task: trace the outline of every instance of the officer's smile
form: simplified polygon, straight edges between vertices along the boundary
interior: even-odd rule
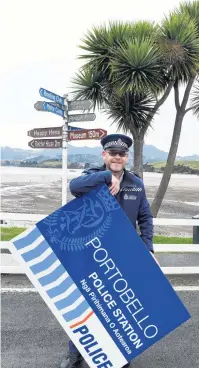
[[[111,161],[111,163],[118,164],[122,164],[122,161],[118,160],[120,161]]]

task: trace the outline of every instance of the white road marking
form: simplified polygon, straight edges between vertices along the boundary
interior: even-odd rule
[[[34,288],[1,288],[0,291],[2,293],[37,293],[38,291]]]
[[[199,291],[199,286],[176,286],[174,287],[173,287],[175,291]]]
[[[37,293],[38,291],[34,288],[1,288],[0,291],[0,293]],[[172,288],[176,291],[199,291],[199,286],[175,286]]]

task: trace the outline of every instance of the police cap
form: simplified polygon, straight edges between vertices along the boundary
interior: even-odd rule
[[[125,135],[121,134],[111,134],[102,138],[101,143],[102,146],[104,150],[126,151],[127,152],[133,143],[131,138]]]

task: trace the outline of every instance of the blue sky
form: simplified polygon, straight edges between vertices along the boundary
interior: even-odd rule
[[[37,127],[62,126],[62,118],[49,113],[37,112],[33,107],[35,102],[42,99],[39,94],[39,88],[42,87],[61,95],[68,92],[72,78],[80,65],[80,61],[76,59],[79,52],[78,45],[88,29],[95,25],[99,25],[109,20],[132,20],[145,19],[158,21],[180,2],[175,0],[162,1],[148,0],[133,1],[125,0],[118,2],[113,0],[96,2],[89,0],[80,1],[48,0],[4,0],[1,1],[0,18],[1,46],[0,81],[1,85],[0,94],[1,103],[0,116],[1,128],[0,145],[22,148],[28,148],[28,142],[31,138],[27,136],[27,131]],[[173,95],[171,95],[154,120],[153,127],[148,133],[145,140],[145,144],[152,144],[163,150],[168,151],[171,140],[175,116],[175,110],[173,104]],[[199,132],[199,121],[189,113],[184,120],[179,148],[178,155],[199,154],[199,146],[198,142]],[[115,132],[115,128],[103,113],[96,112],[97,119],[93,122],[78,125],[85,128],[104,128],[110,133]],[[96,146],[100,143],[96,141],[72,142],[76,145]]]

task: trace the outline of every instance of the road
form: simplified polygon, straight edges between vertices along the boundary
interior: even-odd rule
[[[21,275],[2,276],[2,280],[2,341],[2,368],[58,368],[61,360],[67,350],[67,337],[64,331],[41,298],[26,277]],[[199,368],[199,276],[190,275],[192,276],[171,276],[169,279],[184,304],[192,316],[190,320],[178,328],[132,361],[131,368]],[[85,368],[86,364],[82,366]]]

